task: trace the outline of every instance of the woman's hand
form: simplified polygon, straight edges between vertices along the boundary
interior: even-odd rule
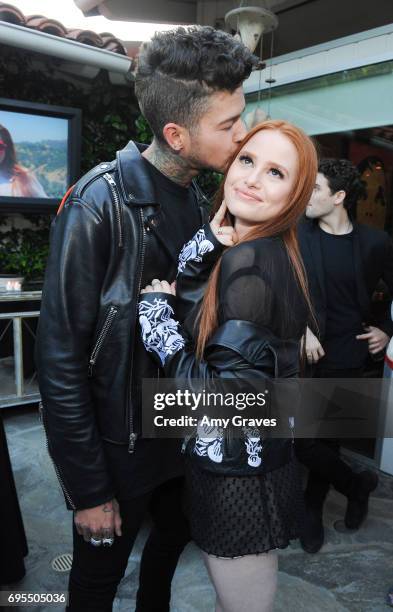
[[[167,293],[171,295],[176,295],[176,280],[171,284],[164,280],[160,282],[158,279],[154,279],[149,286],[148,284],[145,288],[141,290],[141,294],[155,292]]]
[[[226,204],[224,200],[216,213],[210,223],[210,227],[215,236],[219,242],[225,246],[234,246],[238,242],[238,238],[235,230],[233,226],[229,225],[222,225],[222,224],[227,213],[227,208]]]

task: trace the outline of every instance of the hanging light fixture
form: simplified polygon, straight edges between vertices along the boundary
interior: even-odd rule
[[[267,9],[253,6],[240,7],[230,11],[225,16],[225,22],[234,30],[239,33],[242,41],[253,53],[262,35],[266,33],[271,32],[277,28],[278,24],[278,19],[276,15]]]
[[[271,84],[276,81],[272,77],[272,65],[270,65],[270,76],[266,81],[269,85],[268,110],[266,111],[260,106],[261,94],[261,83],[262,71],[265,66],[262,60],[263,44],[263,35],[271,32],[271,39],[270,60],[273,56],[274,31],[278,26],[278,19],[276,15],[268,9],[254,6],[243,6],[244,0],[242,0],[239,8],[229,11],[225,16],[225,22],[236,32],[235,36],[240,38],[245,45],[253,52],[254,52],[260,40],[259,66],[258,64],[259,74],[258,101],[255,109],[248,113],[244,119],[247,126],[250,129],[270,116]]]

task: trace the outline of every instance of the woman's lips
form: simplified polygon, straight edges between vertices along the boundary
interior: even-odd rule
[[[235,189],[236,194],[239,196],[243,199],[250,201],[255,201],[262,202],[262,199],[258,196],[252,192],[250,192],[246,190],[239,189]]]

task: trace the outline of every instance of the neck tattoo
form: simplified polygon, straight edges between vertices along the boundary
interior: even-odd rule
[[[189,186],[192,180],[197,173],[196,171],[191,169],[187,163],[179,156],[172,153],[170,149],[162,147],[155,142],[153,142],[151,146],[144,152],[143,156],[163,174],[178,184],[185,187]]]

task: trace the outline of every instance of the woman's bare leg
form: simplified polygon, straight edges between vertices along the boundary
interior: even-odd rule
[[[267,553],[263,553],[256,555],[247,555],[237,558],[221,558],[203,553],[203,557],[210,577],[215,589],[217,597],[216,606],[216,612],[238,612],[242,611],[253,612],[272,612],[277,583],[277,573],[278,569],[277,552],[272,550]]]

